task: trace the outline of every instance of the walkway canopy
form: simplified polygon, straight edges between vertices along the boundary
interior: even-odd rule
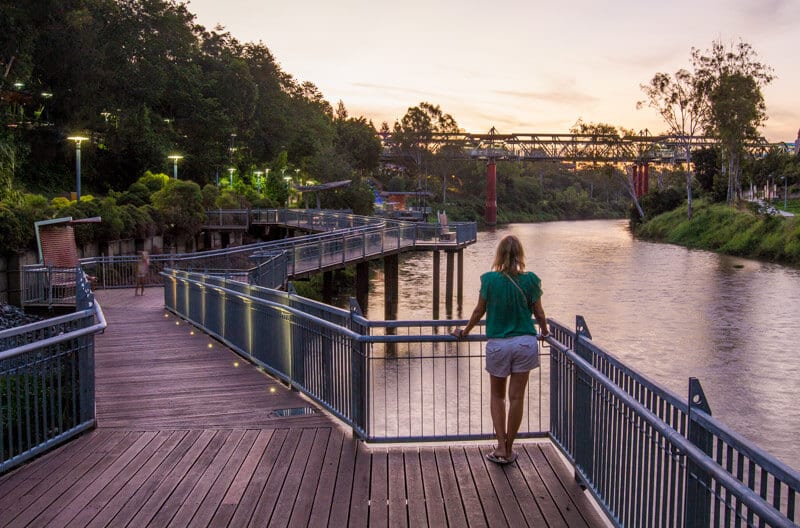
[[[320,184],[301,186],[303,185],[295,185],[294,188],[299,192],[312,192],[316,193],[316,208],[321,210],[320,201],[320,192],[349,186],[352,180],[343,180],[341,181],[331,182]],[[306,208],[308,208],[307,198],[306,201]]]

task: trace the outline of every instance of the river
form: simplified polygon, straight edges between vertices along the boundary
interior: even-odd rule
[[[454,305],[453,319],[467,319],[478,297],[479,275],[490,268],[497,242],[508,233],[518,236],[525,247],[528,269],[541,277],[544,291],[543,304],[547,315],[573,328],[576,314],[584,315],[596,343],[654,381],[686,398],[689,376],[700,379],[714,416],[797,470],[800,464],[794,457],[800,446],[800,409],[796,401],[800,384],[800,348],[795,326],[800,320],[800,270],[666,244],[650,243],[632,238],[625,221],[584,221],[510,225],[479,233],[477,242],[464,251],[464,304],[460,313]],[[399,319],[432,319],[432,257],[430,253],[412,253],[401,256]],[[383,287],[381,274],[373,274],[367,315],[374,320],[383,318]],[[442,298],[444,293],[444,261],[442,257]],[[443,299],[441,313],[446,314]]]

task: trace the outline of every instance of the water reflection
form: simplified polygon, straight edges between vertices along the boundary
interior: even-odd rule
[[[800,271],[793,269],[669,245],[637,241],[631,237],[625,221],[590,221],[511,225],[492,232],[479,232],[478,242],[464,251],[464,307],[451,315],[454,319],[467,318],[477,300],[480,274],[489,269],[497,242],[506,234],[517,234],[526,248],[528,267],[542,278],[544,291],[543,302],[548,315],[572,327],[576,313],[585,316],[596,342],[644,374],[681,396],[687,394],[689,376],[700,378],[714,414],[743,435],[791,465],[798,467],[791,456],[800,446],[800,410],[794,401],[800,375],[800,356],[795,348],[794,324],[800,316]],[[426,252],[401,256],[399,319],[432,319],[432,255]],[[368,311],[372,318],[383,318],[383,277],[375,276],[372,280]],[[444,308],[445,258],[441,258],[441,304]]]

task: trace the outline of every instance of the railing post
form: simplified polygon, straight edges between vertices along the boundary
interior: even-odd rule
[[[352,423],[361,428],[362,433],[354,428],[354,435],[366,440],[370,437],[368,408],[368,392],[367,388],[368,372],[367,344],[362,341],[355,341],[351,347],[351,371],[352,389],[350,405],[351,419]],[[368,328],[354,321],[353,316],[358,315],[363,315],[359,303],[351,297],[350,306],[350,329],[366,337],[369,332]]]
[[[574,449],[575,455],[575,480],[583,485],[593,481],[593,445],[594,441],[593,434],[594,430],[591,411],[592,399],[592,381],[590,376],[576,368],[573,387],[573,398],[574,406],[572,415],[573,419]],[[594,364],[591,351],[583,344],[582,338],[591,339],[591,334],[584,318],[578,314],[576,318],[576,326],[574,348],[576,354],[590,364]]]
[[[708,472],[702,470],[691,459],[687,459],[685,522],[686,528],[705,527],[710,526],[711,506],[711,478]],[[693,421],[693,413],[699,410],[711,416],[711,410],[701,385],[697,378],[689,378],[689,397],[688,406],[689,410],[687,439],[708,455],[712,456],[713,435]]]

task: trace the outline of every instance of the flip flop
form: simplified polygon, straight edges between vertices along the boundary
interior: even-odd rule
[[[501,465],[507,465],[512,463],[516,461],[518,456],[517,452],[513,452],[509,458],[497,456],[493,453],[487,453],[485,456],[486,459],[496,464]]]

